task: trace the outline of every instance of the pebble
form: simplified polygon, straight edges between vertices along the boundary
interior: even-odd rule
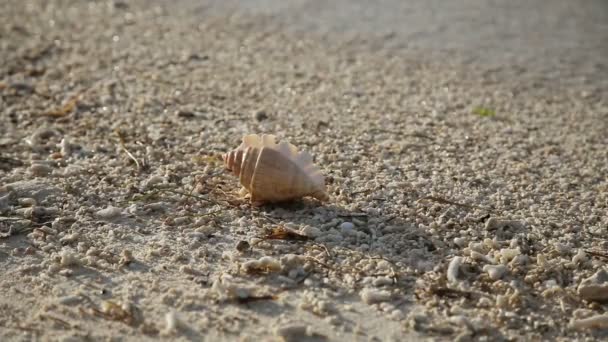
[[[446,276],[449,282],[455,283],[459,282],[458,277],[459,269],[463,261],[463,257],[455,256],[450,262],[447,269],[447,273]]]
[[[518,249],[510,248],[504,248],[500,250],[498,254],[500,262],[502,263],[506,263],[510,261],[517,256],[521,254],[521,251],[517,248]]]
[[[350,222],[342,222],[344,223],[340,224],[340,228],[341,234],[346,236],[355,234],[354,233],[354,224]]]
[[[247,241],[241,240],[236,245],[236,250],[240,252],[243,252],[249,250],[251,246],[250,245]]]
[[[488,276],[493,280],[497,280],[502,278],[506,272],[507,271],[507,267],[503,265],[486,265],[483,267],[483,271],[488,273]]]
[[[582,250],[579,250],[577,254],[573,256],[572,261],[572,263],[577,264],[585,262],[587,259],[586,253],[581,249]]]
[[[165,182],[165,178],[161,176],[157,175],[153,175],[144,181],[143,186],[144,190],[146,190],[150,189],[159,184],[161,184]]]
[[[58,298],[57,301],[60,304],[69,306],[77,304],[81,302],[82,302],[83,298],[81,296],[77,296],[74,295],[70,296],[66,296]]]
[[[165,335],[170,335],[176,333],[181,329],[186,328],[187,326],[180,316],[175,310],[170,310],[165,316],[165,328],[162,333]]]
[[[268,115],[265,111],[261,110],[257,111],[256,111],[253,116],[256,121],[260,122],[265,120],[268,119]]]
[[[391,294],[389,291],[383,290],[371,289],[367,288],[360,291],[360,296],[364,303],[368,304],[372,304],[384,302],[391,300]]]
[[[596,301],[601,301],[608,300],[608,272],[603,269],[598,271],[590,277],[583,280],[580,284],[577,291],[579,295],[582,299]]]
[[[77,266],[81,264],[81,261],[75,254],[68,251],[64,251],[61,255],[60,264],[61,266],[66,267],[73,266]]]
[[[241,267],[244,271],[249,273],[252,272],[264,271],[267,272],[277,272],[281,270],[281,265],[279,261],[269,256],[265,256],[257,260],[250,260],[242,263]]]
[[[503,229],[507,227],[512,227],[517,229],[521,229],[525,228],[525,222],[518,220],[512,220],[501,218],[491,217],[486,221],[485,228],[487,230],[492,230]]]
[[[301,325],[288,325],[282,326],[276,328],[274,332],[275,336],[280,338],[286,342],[292,342],[301,341],[305,340],[313,335],[312,330],[309,326]]]
[[[37,176],[46,176],[52,173],[52,168],[49,166],[45,164],[37,163],[33,163],[30,167],[30,171],[32,175]]]
[[[299,233],[310,238],[315,238],[321,235],[321,230],[315,227],[311,226],[303,226],[299,231]]]
[[[10,208],[10,201],[13,193],[11,192],[8,193],[8,194],[1,196],[0,197],[0,213],[2,213],[9,210]]]
[[[122,209],[115,207],[111,206],[109,206],[103,209],[99,210],[95,213],[97,217],[104,219],[112,219],[122,215]]]
[[[72,148],[70,144],[68,139],[65,136],[60,142],[58,145],[59,149],[60,147],[60,152],[63,157],[64,158],[65,158],[69,157],[72,153]]]
[[[372,283],[374,286],[379,287],[380,287],[393,284],[393,279],[388,277],[379,277],[375,279],[374,279]]]
[[[572,320],[571,325],[574,329],[604,329],[608,328],[608,314],[600,314],[602,315],[597,315],[590,317],[582,319],[578,319]]]

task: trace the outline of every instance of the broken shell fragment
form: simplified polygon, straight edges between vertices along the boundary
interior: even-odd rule
[[[243,137],[243,142],[239,147],[223,155],[224,162],[228,170],[238,177],[240,182],[250,195],[251,203],[277,202],[292,200],[307,196],[313,197],[321,201],[325,201],[329,199],[325,189],[324,177],[318,168],[313,164],[311,155],[306,152],[299,152],[295,146],[285,141],[276,144],[274,135],[261,135],[251,134]]]

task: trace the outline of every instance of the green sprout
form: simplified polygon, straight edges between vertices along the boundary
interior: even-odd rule
[[[473,114],[475,114],[482,117],[492,117],[496,115],[496,112],[493,110],[489,108],[481,107],[477,107],[473,109]]]

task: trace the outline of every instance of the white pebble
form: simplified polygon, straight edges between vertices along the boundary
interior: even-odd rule
[[[466,246],[467,244],[468,243],[466,238],[462,237],[456,237],[455,239],[454,237],[454,242],[457,246],[462,247]]]
[[[510,261],[517,256],[521,254],[521,252],[518,247],[517,249],[509,248],[504,248],[499,251],[499,254],[501,263],[506,263]]]
[[[450,262],[448,266],[447,273],[446,275],[449,282],[455,283],[459,282],[458,277],[459,269],[462,264],[462,260],[463,261],[462,257],[456,256]]]
[[[354,224],[350,222],[343,222],[340,226],[340,230],[343,236],[344,235],[352,235],[354,232]]]
[[[572,261],[572,263],[577,264],[585,262],[587,259],[586,253],[581,249],[582,250],[579,250],[577,254],[573,256]]]
[[[61,254],[60,265],[64,267],[72,266],[76,266],[81,264],[81,260],[74,254],[70,252],[66,251],[65,251]]]
[[[35,176],[44,176],[49,175],[52,171],[52,169],[49,165],[35,163],[30,166],[30,172]]]
[[[82,302],[83,298],[79,296],[65,296],[57,299],[57,302],[60,304],[70,306],[77,304],[81,302]]]
[[[96,214],[99,218],[106,219],[112,219],[122,215],[122,209],[116,207],[110,206],[107,207],[96,212]]]
[[[315,238],[321,235],[321,230],[315,227],[311,226],[305,226],[300,229],[299,233],[310,238]]]
[[[290,342],[295,341],[299,341],[303,340],[312,335],[312,332],[310,327],[302,325],[289,325],[285,326],[277,327],[274,332],[275,336],[280,337],[283,341]]]
[[[392,298],[390,292],[384,290],[368,289],[364,289],[360,292],[360,296],[364,303],[369,304],[373,304],[388,301]]]
[[[155,185],[163,183],[165,180],[162,176],[156,175],[151,175],[144,183],[144,189],[150,189],[154,187]]]
[[[575,329],[603,329],[608,328],[608,314],[604,314],[600,315],[596,315],[588,318],[575,320],[571,320],[571,326]]]
[[[578,288],[578,293],[580,297],[586,300],[592,300],[603,301],[608,300],[608,273],[604,269],[600,270],[590,277],[583,280],[580,284]]]
[[[178,332],[178,329],[186,327],[186,325],[176,311],[172,310],[165,315],[165,321],[166,325],[163,334],[168,335],[168,334],[172,334]]]
[[[72,152],[72,149],[68,139],[65,136],[58,145],[59,149],[60,147],[60,152],[64,158],[66,158],[70,156]]]
[[[483,267],[483,271],[488,273],[488,276],[493,280],[497,280],[502,278],[506,272],[507,271],[507,267],[503,265],[486,265]]]

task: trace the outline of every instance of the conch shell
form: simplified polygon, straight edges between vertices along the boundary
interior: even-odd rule
[[[277,145],[275,135],[261,135],[251,134],[243,137],[243,142],[239,147],[223,155],[224,162],[228,170],[238,177],[240,182],[250,195],[250,199],[252,203],[276,202],[292,200],[307,196],[313,197],[321,201],[325,201],[329,199],[325,189],[324,177],[318,168],[313,164],[311,155],[306,152],[299,152],[295,146],[283,140]]]

